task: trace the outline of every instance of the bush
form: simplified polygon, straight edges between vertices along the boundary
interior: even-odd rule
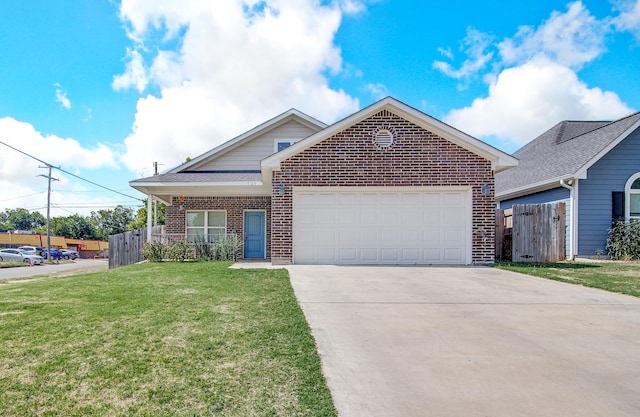
[[[640,221],[634,221],[632,222],[620,221],[615,223],[613,227],[608,230],[608,235],[606,248],[610,257],[616,260],[636,260],[640,259]]]
[[[172,261],[179,262],[184,262],[185,260],[189,260],[193,258],[193,254],[192,250],[189,246],[186,241],[182,240],[178,240],[169,245],[166,250],[166,257]]]
[[[166,249],[165,245],[158,241],[151,242],[147,242],[143,245],[142,252],[143,258],[151,262],[160,262],[163,260]]]
[[[194,246],[197,258],[206,260],[227,261],[236,261],[240,254],[242,247],[242,242],[237,234],[230,234],[219,237],[212,243],[207,242],[204,237],[198,236],[194,242]]]
[[[212,246],[213,246],[213,260],[228,261],[235,261],[239,257],[241,250],[242,246],[242,242],[239,237],[235,234],[230,234],[223,237],[215,241]]]

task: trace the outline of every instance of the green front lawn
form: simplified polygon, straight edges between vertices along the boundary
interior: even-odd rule
[[[611,262],[586,263],[574,262],[541,264],[527,263],[498,262],[494,265],[499,268],[550,279],[597,288],[609,291],[640,297],[640,262]]]
[[[291,288],[286,270],[231,270],[227,263],[196,262],[192,263],[150,263],[70,277],[48,278],[14,284],[0,283],[0,414],[9,416],[36,415],[40,416],[131,415],[160,416],[335,416],[336,412],[322,374],[314,340]]]

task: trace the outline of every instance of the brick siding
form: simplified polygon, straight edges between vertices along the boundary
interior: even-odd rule
[[[298,186],[472,186],[472,251],[471,258],[473,263],[489,263],[494,261],[495,217],[493,175],[489,161],[471,152],[409,122],[384,109],[367,119],[295,155],[281,163],[281,170],[273,173],[271,232],[271,259],[274,264],[287,264],[292,262],[293,231],[292,204],[292,187]],[[388,148],[379,147],[374,141],[374,134],[381,129],[390,130],[395,136],[393,145]],[[481,188],[483,184],[491,184],[491,194],[482,195]],[[285,184],[284,195],[279,194],[279,184]]]
[[[172,205],[166,207],[166,232],[169,236],[174,235],[184,235],[186,232],[186,212],[194,210],[225,210],[227,213],[227,234],[234,233],[243,236],[244,210],[266,210],[266,258],[269,259],[271,251],[271,197],[266,196],[246,197],[228,197],[206,196],[198,196],[196,197],[186,197],[182,205],[184,209],[180,209],[180,205],[177,196],[172,199]]]

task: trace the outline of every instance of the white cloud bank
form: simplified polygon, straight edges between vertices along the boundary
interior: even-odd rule
[[[617,18],[597,19],[585,8],[581,1],[570,3],[564,13],[554,11],[547,20],[538,27],[522,26],[514,36],[496,44],[489,44],[490,36],[470,30],[463,49],[468,58],[457,71],[448,63],[436,61],[433,66],[449,76],[466,82],[480,71],[491,65],[492,71],[485,75],[484,79],[488,86],[488,96],[474,100],[470,106],[452,110],[444,117],[445,121],[475,136],[502,140],[504,144],[522,146],[559,121],[567,119],[586,120],[606,120],[621,117],[633,111],[613,92],[590,87],[578,77],[578,70],[599,57],[606,51],[605,38],[613,29],[612,22],[620,29],[629,30],[640,28],[637,18],[640,14],[640,1],[618,1],[618,6],[623,12]],[[490,50],[492,46],[496,50],[495,60]]]
[[[100,144],[93,148],[85,148],[76,140],[69,138],[63,138],[53,135],[44,135],[36,130],[31,124],[18,121],[9,117],[0,118],[0,141],[14,148],[24,152],[54,166],[60,166],[67,170],[107,168],[116,168],[116,156],[107,146]],[[39,175],[48,175],[48,170],[41,168],[43,164],[0,143],[0,201],[4,206],[19,207],[38,210],[43,213],[46,201],[47,180]],[[52,183],[54,190],[52,201],[59,204],[72,205],[81,203],[86,206],[88,201],[93,201],[93,207],[102,205],[103,198],[89,198],[77,192],[86,190],[76,180],[53,169],[53,177],[59,180]],[[54,210],[51,216],[65,216],[71,214],[67,211]],[[72,209],[75,213],[83,210]]]
[[[156,161],[169,166],[178,165],[187,157],[194,157],[293,106],[327,123],[358,109],[358,101],[344,92],[330,87],[326,75],[342,71],[341,52],[333,42],[343,14],[362,11],[362,3],[351,0],[326,4],[301,0],[250,1],[232,0],[217,2],[197,0],[164,2],[122,0],[120,15],[127,27],[134,46],[127,54],[125,72],[113,78],[113,89],[135,88],[139,91],[149,88],[158,92],[139,99],[132,133],[125,139],[126,151],[122,160],[134,173]]]

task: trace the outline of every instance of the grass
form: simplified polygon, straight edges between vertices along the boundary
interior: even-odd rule
[[[29,266],[29,264],[24,262],[10,261],[3,261],[5,262],[0,262],[0,268],[5,268],[22,267]]]
[[[575,262],[541,264],[529,263],[496,262],[495,266],[499,268],[512,271],[554,280],[581,285],[634,296],[640,298],[640,262],[616,262],[585,263]]]
[[[14,284],[0,283],[0,408],[2,415],[75,416],[95,415],[178,416],[336,416],[335,410],[321,370],[314,340],[291,288],[286,270],[228,270],[228,263],[195,262],[191,263],[150,263],[70,277],[48,278]]]

